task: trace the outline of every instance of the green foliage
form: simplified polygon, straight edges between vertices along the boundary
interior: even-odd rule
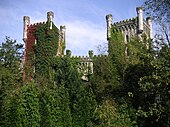
[[[141,88],[140,89],[143,94],[143,99],[144,103],[139,109],[139,116],[143,118],[144,119],[144,123],[140,123],[143,124],[146,126],[153,126],[155,127],[159,126],[168,127],[170,123],[169,115],[170,111],[169,109],[170,107],[169,99],[170,97],[169,87],[170,81],[169,79],[170,75],[170,50],[168,47],[169,46],[164,46],[158,55],[160,56],[151,62],[152,67],[153,65],[154,70],[150,75],[142,77],[139,83]]]
[[[134,112],[132,112],[130,111],[126,104],[124,104],[119,107],[118,106],[112,99],[106,98],[108,99],[104,99],[102,103],[96,108],[95,113],[93,118],[93,122],[92,126],[95,127],[107,127],[105,126],[110,127],[134,127],[136,123],[135,121],[131,121],[130,114]]]
[[[22,56],[22,51],[23,45],[19,44],[16,43],[16,40],[13,40],[9,38],[11,37],[6,37],[5,42],[6,43],[2,43],[2,45],[0,47],[0,59],[1,65],[7,68],[16,69],[17,66],[18,68],[18,64],[20,63],[17,63],[21,60]]]
[[[20,127],[20,118],[18,108],[19,110],[18,105],[19,107],[19,101],[18,96],[14,93],[12,94],[11,94],[7,96],[6,96],[2,99],[4,99],[3,107],[2,108],[2,112],[1,112],[3,116],[4,117],[0,116],[4,119],[1,119],[1,126],[8,127],[8,126],[15,127]]]
[[[150,62],[148,61],[154,57],[151,54],[152,51],[151,46],[151,40],[146,38],[144,34],[142,37],[142,40],[141,40],[137,37],[131,38],[130,43],[129,41],[127,45],[128,51],[128,61],[127,61],[130,65],[145,64],[148,62]]]
[[[53,88],[49,89],[48,88],[44,89],[41,93],[40,100],[40,108],[41,118],[41,122],[40,122],[42,127],[55,127],[53,126],[62,127],[71,127],[72,125],[72,121],[71,112],[69,106],[70,102],[69,101],[69,96],[67,91],[63,86],[59,87],[55,87],[55,85]]]
[[[72,100],[72,107],[71,105],[73,120],[73,126],[78,127],[80,127],[89,126],[95,109],[96,108],[96,104],[95,97],[93,93],[92,89],[83,87],[81,88],[80,88],[78,93],[75,96],[74,100]]]
[[[132,109],[134,108],[129,107],[127,103],[125,101],[123,104],[118,107],[117,118],[115,121],[115,125],[122,127],[137,127],[137,117],[135,113],[136,113],[136,110]]]
[[[154,40],[157,42],[158,41],[162,41],[164,43],[168,44],[169,48],[170,46],[170,4],[169,0],[145,0],[144,4],[145,10],[145,11],[147,14],[147,15],[151,16],[157,25],[156,27],[158,27],[158,31],[156,32]]]
[[[83,127],[87,125],[87,124],[90,120],[93,114],[94,108],[95,110],[96,104],[95,97],[92,90],[90,88],[86,88],[83,83],[81,79],[80,80],[80,75],[77,70],[76,61],[67,56],[63,58],[56,58],[54,64],[53,63],[53,68],[55,71],[55,83],[58,85],[63,85],[68,91],[70,100],[70,106],[72,117],[73,126],[76,127]]]
[[[58,57],[56,55],[58,47],[59,38],[58,34],[59,30],[53,25],[53,29],[49,29],[50,22],[45,23],[47,24],[39,24],[34,34],[36,35],[37,42],[34,47],[35,56],[34,56],[32,65],[35,65],[35,83],[31,82],[25,83],[22,85],[20,73],[21,72],[18,68],[18,63],[20,59],[20,50],[21,46],[15,44],[16,42],[6,37],[7,43],[2,44],[0,51],[0,105],[0,126],[11,127],[39,126],[46,127],[119,127],[129,127],[142,126],[157,127],[159,126],[168,127],[170,123],[169,115],[170,113],[169,100],[170,96],[169,92],[170,64],[170,49],[166,45],[155,55],[151,48],[151,40],[147,40],[145,35],[141,41],[138,37],[132,39],[126,44],[121,32],[115,28],[112,28],[111,37],[109,41],[109,55],[107,56],[93,57],[92,51],[89,53],[94,65],[94,74],[87,78],[91,79],[87,82],[81,80],[81,75],[78,71],[78,67],[79,59],[71,59],[71,52],[67,51],[66,56]]]
[[[139,63],[141,64],[132,65],[127,68],[125,78],[125,82],[124,84],[125,90],[124,92],[128,93],[127,99],[128,97],[127,101],[130,101],[130,103],[133,107],[137,109],[138,107],[139,106],[143,104],[144,102],[142,98],[143,98],[143,97],[142,93],[138,92],[140,91],[140,85],[137,83],[139,82],[141,77],[147,76],[151,74],[153,70],[153,67],[147,64],[145,64]]]
[[[126,68],[127,68],[128,62],[127,55],[125,51],[126,51],[126,47],[127,47],[124,41],[124,38],[122,33],[117,28],[113,27],[111,31],[112,31],[111,33],[111,37],[109,41],[109,57],[110,57],[113,64],[112,64],[117,71],[116,71],[118,76],[119,76],[120,79],[119,80],[120,83],[123,84],[124,77]]]
[[[21,80],[21,70],[20,72],[21,66],[21,59],[23,56],[22,50],[23,46],[24,45],[18,44],[17,44],[16,40],[13,40],[6,36],[5,43],[2,43],[1,47],[0,45],[0,87],[6,87],[5,89],[12,87],[10,84],[14,85],[15,83],[13,82],[20,82]],[[6,85],[4,84],[8,84],[8,86]]]
[[[109,55],[107,56],[102,56],[95,59],[94,60],[94,74],[91,81],[93,90],[94,90],[97,97],[97,100],[100,106],[99,107],[96,111],[95,113],[96,113],[95,117],[96,121],[94,119],[95,126],[137,126],[136,117],[136,111],[132,105],[131,106],[131,101],[128,96],[128,92],[130,93],[129,89],[127,89],[126,84],[127,78],[126,80],[127,73],[130,67],[140,63],[142,63],[142,61],[145,61],[145,57],[147,56],[146,44],[142,43],[138,38],[133,38],[135,39],[131,40],[126,44],[125,44],[123,36],[121,32],[115,28],[112,28],[111,39],[110,37],[109,44]],[[111,112],[112,107],[115,114],[111,114],[112,110]],[[106,98],[112,98],[108,100],[103,99]],[[110,103],[104,103],[105,101]],[[112,106],[111,103],[115,103]],[[122,101],[122,100],[126,100],[127,101]],[[134,86],[130,86],[128,87],[132,87]],[[139,54],[142,53],[142,55]]]
[[[37,92],[37,90],[34,83],[28,83],[30,84],[25,84],[21,89],[19,92],[19,104],[18,108],[19,108],[18,110],[21,122],[20,125],[25,126],[39,127],[40,126],[40,122],[39,105],[39,100]]]
[[[112,93],[113,89],[115,89],[119,87],[120,86],[119,79],[120,79],[118,74],[117,76],[117,70],[113,65],[111,60],[110,57],[105,56],[101,56],[94,59],[94,72],[92,76],[89,78],[91,78],[90,83],[91,81],[91,86],[96,96],[97,100],[98,101],[102,101],[102,97],[105,96],[106,96]]]
[[[19,44],[17,44],[16,40],[13,40],[8,37],[6,37],[5,41],[0,47],[0,124],[3,123],[5,111],[4,113],[3,109],[4,111],[4,106],[6,102],[7,96],[11,94],[13,90],[18,88],[21,84],[22,80],[21,70],[20,70],[22,54],[22,49],[23,45]]]
[[[26,126],[39,127],[40,122],[39,107],[39,101],[37,93],[35,86],[35,84],[31,83],[27,84],[26,84],[19,89],[14,90],[11,94],[7,95],[4,102],[3,110],[4,118],[3,122],[3,126],[8,127],[8,126],[13,127],[24,127]]]
[[[59,104],[61,112],[61,114],[60,114],[62,118],[61,120],[62,122],[62,126],[65,127],[72,127],[72,119],[70,105],[70,99],[68,91],[64,86],[62,86],[56,89],[58,89],[57,93],[58,92],[59,94],[60,104]]]
[[[36,83],[29,83],[21,85],[16,79],[16,75],[11,74],[12,68],[7,69],[4,67],[0,69],[5,72],[1,73],[2,78],[1,82],[5,87],[3,87],[2,92],[3,92],[1,97],[3,101],[2,100],[1,107],[1,120],[2,126],[13,126],[17,127],[24,126],[57,126],[64,127],[69,126],[67,127],[76,126],[87,126],[91,120],[95,107],[96,109],[96,104],[95,97],[91,88],[87,86],[83,83],[77,70],[77,60],[74,60],[67,56],[63,57],[64,58],[55,57],[55,50],[50,51],[47,47],[48,54],[37,57],[37,61],[35,60],[35,67],[40,67],[41,71],[35,71],[36,77]],[[35,47],[35,54],[40,56],[41,48],[37,50],[38,41]],[[14,86],[11,89],[10,87],[5,91],[8,85]],[[43,39],[38,43],[43,43]],[[39,64],[36,63],[39,59]],[[9,79],[13,77],[13,80]]]
[[[164,1],[158,0],[146,0],[144,4],[145,9],[148,14],[151,15],[152,15],[153,18],[158,21],[158,20],[162,20],[164,22],[169,22],[170,24],[170,4],[169,0],[162,0]]]
[[[142,96],[143,96],[139,91],[140,86],[139,85],[138,83],[141,77],[146,76],[151,74],[153,70],[153,68],[150,64],[150,62],[153,58],[152,49],[151,51],[149,44],[150,46],[151,41],[144,38],[141,42],[138,38],[132,38],[128,44],[127,44],[129,51],[128,65],[125,72],[124,81],[124,86],[125,92],[129,94],[127,97],[129,99],[127,99],[133,107],[137,109],[139,105],[140,105],[143,103]]]
[[[35,34],[37,39],[37,44],[35,44],[35,64],[36,78],[40,78],[42,76],[48,78],[50,78],[51,69],[49,68],[50,66],[50,62],[53,57],[56,56],[58,47],[59,39],[59,31],[57,27],[53,24],[53,29],[50,29],[49,24],[50,26],[50,22],[45,23],[47,24],[40,24],[37,29]]]
[[[120,31],[116,28],[113,27],[111,30],[112,31],[111,33],[111,37],[109,41],[109,54],[112,59],[115,63],[113,64],[117,64],[118,69],[121,69],[119,70],[123,69],[122,66],[125,66],[126,62],[126,58],[127,58],[125,53],[126,45],[124,41],[124,38],[121,32],[122,31]]]
[[[3,108],[3,113],[4,117],[2,123],[3,126],[8,127],[8,126],[15,127],[36,126],[34,127],[40,126],[45,127],[49,126],[54,127],[52,126],[67,127],[71,127],[72,125],[72,118],[71,114],[70,105],[69,95],[66,89],[62,86],[58,87],[54,86],[54,87],[49,89],[48,87],[45,88],[38,92],[36,88],[36,87],[35,83],[28,83],[30,84],[26,84],[16,91],[13,91],[13,93],[6,96]]]
[[[124,79],[125,71],[128,65],[128,58],[125,52],[127,46],[124,42],[124,39],[122,33],[116,28],[114,26],[111,30],[111,37],[109,40],[109,55],[107,56],[102,56],[94,59],[94,74],[92,77],[91,84],[92,82],[92,87],[95,92],[97,99],[98,102],[102,101],[102,98],[107,96],[112,97],[114,94],[115,96],[114,97],[120,96],[121,90],[122,92],[122,88],[124,81]],[[118,93],[119,93],[119,95],[115,95]]]
[[[101,127],[99,126],[104,127],[104,126],[111,127],[113,125],[113,121],[117,115],[116,113],[117,107],[116,109],[116,104],[114,103],[115,102],[109,99],[105,99],[107,100],[103,100],[103,101],[96,109],[93,117],[94,117],[93,119],[94,123],[93,123],[94,125],[92,126]]]

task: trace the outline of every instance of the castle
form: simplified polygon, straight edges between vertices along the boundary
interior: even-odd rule
[[[50,12],[47,12],[47,22],[43,22],[32,24],[30,24],[30,17],[26,16],[23,17],[24,26],[23,29],[23,40],[25,43],[25,47],[24,62],[27,62],[29,56],[28,55],[29,52],[31,52],[33,45],[37,43],[37,38],[35,34],[36,29],[42,25],[42,24],[46,24],[48,21],[50,24],[49,29],[53,29],[54,25],[53,22],[54,14],[51,10]],[[59,38],[58,42],[55,43],[58,43],[58,48],[56,52],[56,55],[59,56],[63,56],[64,54],[64,48],[63,50],[62,46],[65,45],[65,33],[66,27],[64,26],[60,26],[60,28],[57,32],[57,34]]]
[[[28,16],[24,16],[23,20],[24,24],[23,33],[23,40],[25,43],[24,61],[24,65],[25,65],[29,62],[28,61],[32,59],[32,57],[36,57],[34,55],[33,46],[38,44],[40,40],[36,34],[37,29],[42,26],[45,25],[47,26],[47,31],[54,30],[55,35],[57,39],[55,43],[57,44],[56,46],[55,53],[53,53],[53,55],[62,57],[64,56],[65,44],[65,37],[66,27],[61,25],[59,30],[53,23],[54,13],[50,11],[51,12],[47,12],[47,22],[38,23],[34,24],[30,24],[30,19]],[[132,19],[120,21],[121,22],[112,23],[113,18],[111,14],[110,14],[106,16],[107,30],[107,36],[108,44],[111,43],[110,41],[112,29],[114,27],[122,32],[122,33],[124,37],[124,42],[127,43],[129,42],[130,38],[136,35],[140,38],[141,38],[142,34],[146,34],[147,38],[152,38],[152,21],[151,17],[147,17],[146,20],[143,17],[143,8],[141,7],[137,7],[136,9],[137,13],[137,17],[132,18]],[[82,77],[83,80],[88,81],[88,76],[89,74],[93,74],[93,51],[89,51],[89,56],[83,57],[85,56],[74,56],[71,58],[77,58],[81,61],[80,62],[78,66],[78,71],[84,74]],[[32,55],[29,54],[33,53],[32,54]],[[27,75],[23,76],[26,77],[26,76]]]
[[[144,34],[148,37],[146,38],[152,38],[152,19],[151,17],[147,17],[146,20],[143,18],[143,7],[137,7],[136,9],[137,13],[137,17],[136,17],[129,19],[114,23],[112,23],[113,18],[111,14],[110,14],[106,16],[107,28],[107,38],[108,42],[111,36],[111,28],[114,27],[118,29],[122,32],[123,35],[125,40],[124,41],[125,43],[129,42],[130,38],[134,36],[134,35],[138,35],[136,36],[141,37],[143,33]]]

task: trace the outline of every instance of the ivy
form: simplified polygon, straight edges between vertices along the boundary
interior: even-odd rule
[[[3,113],[4,115],[3,126],[8,127],[29,127],[29,126],[34,127],[39,127],[40,125],[40,119],[39,106],[39,102],[38,93],[34,83],[29,83],[13,91],[12,92],[11,94],[7,95],[4,102]]]
[[[37,92],[38,93],[34,83],[28,83],[30,84],[26,84],[22,87],[20,92],[19,93],[19,104],[18,108],[19,108],[18,110],[20,117],[21,122],[20,125],[25,126],[39,127],[40,126],[40,122],[39,105],[39,100],[38,96]]]
[[[40,104],[41,122],[41,127],[60,127],[71,127],[72,125],[72,121],[71,112],[69,106],[69,98],[67,90],[62,86],[61,87],[53,86],[53,87],[49,89],[50,88],[45,88],[42,92],[40,96]]]
[[[50,72],[50,62],[53,57],[56,56],[58,47],[59,39],[59,31],[57,27],[53,24],[53,28],[51,30],[49,26],[50,24],[50,22],[45,23],[47,24],[40,24],[37,29],[35,33],[37,42],[37,44],[35,44],[35,66],[36,76],[41,75],[39,76],[47,77],[48,79]]]

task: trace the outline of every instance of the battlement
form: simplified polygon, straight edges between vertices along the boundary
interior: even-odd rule
[[[36,26],[44,24],[46,24],[46,22],[40,22],[36,23],[30,24],[30,26]]]
[[[34,39],[34,42],[36,42],[35,38],[36,40],[35,30],[36,32],[36,30],[39,26],[47,24],[48,21],[49,25],[49,29],[54,29],[51,27],[55,26],[53,22],[54,14],[52,11],[48,11],[50,12],[47,12],[47,21],[35,23],[31,24],[30,21],[30,17],[28,16],[24,16],[23,19],[24,24],[23,33],[23,40],[25,43],[25,45],[32,45],[34,44],[30,44],[29,40],[32,39]],[[54,28],[58,29],[59,42],[55,42],[58,43],[58,49],[56,55],[60,56],[65,55],[62,53],[64,53],[63,49],[63,45],[65,45],[65,37],[66,27],[64,26],[60,26],[60,29],[59,29],[56,27]],[[31,34],[31,38],[30,36]]]
[[[52,37],[55,38],[55,42],[54,43],[58,46],[55,46],[56,54],[53,55],[56,56],[62,56],[64,55],[65,45],[65,37],[66,27],[64,26],[60,26],[60,29],[57,28],[53,22],[54,14],[51,10],[50,12],[47,12],[47,20],[43,22],[33,23],[30,22],[30,17],[28,16],[24,16],[23,19],[23,40],[25,43],[24,60],[24,65],[25,67],[28,63],[28,61],[31,61],[35,55],[35,49],[36,45],[38,45],[43,42],[40,41],[39,37],[41,37],[36,34],[38,31],[40,27],[41,30],[41,26],[43,26],[48,29],[43,29],[44,33],[49,34],[47,33],[51,33],[59,37]],[[52,41],[48,40],[45,39],[45,41],[52,43]],[[23,80],[24,79],[28,76],[24,75],[26,76],[23,76]],[[29,67],[32,68],[34,68],[34,65],[33,65]],[[28,55],[31,54],[33,55]],[[46,35],[45,36],[46,38]]]
[[[113,18],[112,14],[110,14],[106,15],[107,31],[107,39],[109,43],[108,44],[112,43],[114,42],[110,42],[111,35],[112,33],[117,31],[121,32],[124,37],[124,43],[128,43],[130,38],[134,36],[142,37],[142,33],[143,34],[147,35],[148,38],[152,38],[152,18],[148,16],[145,20],[143,17],[143,8],[141,7],[137,7],[136,9],[137,15],[136,17],[113,23]],[[64,57],[65,41],[65,37],[66,27],[61,25],[59,29],[55,26],[53,22],[54,14],[51,10],[50,12],[47,12],[47,20],[46,22],[42,22],[31,24],[30,21],[30,17],[26,16],[23,17],[24,26],[23,31],[23,42],[24,40],[26,47],[25,45],[24,63],[28,62],[27,61],[28,55],[31,50],[32,50],[34,45],[42,43],[37,41],[38,40],[35,33],[38,28],[42,25],[49,24],[45,27],[48,27],[47,32],[49,29],[50,33],[51,31],[56,33],[55,36],[58,36],[58,43],[56,40],[57,45],[56,52],[56,56]],[[82,79],[86,81],[90,80],[88,79],[89,75],[93,74],[93,67],[94,61],[98,58],[103,57],[101,58],[109,57],[106,55],[94,55],[92,50],[89,51],[87,56],[71,56],[71,51],[67,50],[65,56],[75,60],[77,60],[77,66],[78,70],[82,75]],[[46,32],[47,31],[43,32],[46,33]]]
[[[88,76],[93,74],[93,69],[94,67],[93,68],[94,64],[94,60],[97,58],[104,57],[108,57],[108,55],[93,55],[93,51],[91,49],[88,53],[88,56],[71,56],[71,52],[70,50],[68,51],[67,49],[66,54],[66,55],[72,59],[77,60],[77,64],[78,72],[82,74],[82,80],[87,81],[89,80]]]
[[[152,19],[151,17],[147,17],[145,20],[143,17],[143,7],[137,7],[136,9],[137,13],[137,17],[132,18],[117,22],[113,23],[112,24],[112,20],[113,16],[110,14],[106,15],[107,29],[107,38],[108,42],[110,37],[111,37],[111,32],[112,32],[111,30],[113,27],[122,32],[123,36],[124,34],[125,43],[127,43],[128,39],[131,38],[131,37],[137,35],[135,36],[141,37],[143,33],[144,34],[148,36],[147,37],[152,39]]]
[[[127,19],[122,21],[116,22],[112,24],[113,26],[116,25],[122,25],[132,23],[137,22],[137,17],[135,17],[133,18]]]

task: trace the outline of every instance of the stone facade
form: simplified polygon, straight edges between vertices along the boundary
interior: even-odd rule
[[[46,24],[48,22],[43,22],[32,24],[30,24],[30,17],[26,16],[24,16],[23,19],[24,26],[23,29],[23,40],[25,43],[25,49],[24,62],[28,61],[27,60],[28,54],[32,48],[35,43],[36,45],[37,40],[35,39],[37,39],[35,33],[36,29],[42,24]],[[63,46],[64,44],[65,46],[65,35],[66,27],[64,26],[60,26],[59,32],[58,34],[59,38],[59,42],[55,42],[58,43],[58,50],[57,48],[56,55],[58,56],[62,56],[64,55]],[[50,12],[47,12],[47,21],[51,23],[50,24],[49,28],[52,29],[53,23],[54,14],[51,10]]]
[[[145,20],[143,17],[143,8],[141,7],[137,7],[136,9],[137,13],[137,17],[136,17],[129,19],[118,22],[112,23],[113,18],[111,14],[110,14],[106,16],[107,30],[107,38],[108,42],[111,36],[111,28],[114,27],[120,30],[121,32],[122,30],[122,35],[123,33],[125,43],[129,41],[130,38],[137,35],[139,37],[141,37],[143,33],[144,34],[148,37],[146,38],[151,38],[152,40],[152,19],[151,17],[147,17]]]
[[[93,57],[93,52],[91,49],[88,53],[88,56],[73,56],[70,58],[74,59],[78,59],[79,63],[78,64],[78,71],[81,75],[82,73],[82,80],[86,81],[90,81],[89,80],[88,76],[93,74],[93,61],[94,55]]]
[[[37,38],[36,33],[37,29],[43,25],[46,25],[46,27],[49,23],[48,29],[50,30],[55,29],[52,27],[56,27],[54,28],[57,29],[58,32],[56,34],[58,37],[58,42],[56,42],[58,48],[56,50],[56,56],[62,56],[64,55],[65,43],[65,35],[66,27],[64,26],[60,26],[60,29],[59,29],[55,26],[53,22],[54,14],[51,10],[50,12],[47,12],[47,20],[46,22],[42,22],[33,24],[30,23],[30,17],[26,16],[23,17],[23,40],[25,44],[24,59],[23,63],[24,67],[34,68],[32,65],[29,65],[29,61],[33,60],[35,57],[34,50],[33,46],[37,44]],[[26,75],[24,70],[23,73],[23,79],[26,79],[26,77],[31,77],[27,75]]]
[[[146,20],[143,17],[143,8],[141,7],[137,7],[136,9],[137,13],[137,17],[135,17],[131,19],[125,20],[118,22],[113,23],[113,18],[111,14],[110,14],[106,16],[107,28],[107,39],[109,43],[109,41],[111,37],[112,27],[113,27],[121,31],[124,37],[125,44],[126,42],[127,44],[131,37],[138,35],[137,36],[140,38],[144,33],[147,37],[152,39],[152,21],[151,17],[147,17]],[[30,24],[30,19],[28,16],[24,16],[24,23],[23,36],[23,40],[25,43],[25,48],[24,63],[26,63],[28,58],[28,52],[30,52],[31,51],[34,44],[36,44],[36,36],[33,34],[38,26],[40,25],[38,24],[45,24],[45,22],[42,23]],[[85,56],[71,56],[71,51],[69,51],[68,54],[67,53],[66,51],[66,55],[70,55],[69,56],[73,59],[77,59],[79,60],[78,67],[78,71],[82,74],[82,78],[84,81],[88,81],[89,80],[88,77],[89,75],[93,74],[93,61],[95,57],[101,57],[99,56],[93,56],[93,51],[89,51],[89,55],[84,57]],[[64,26],[60,26],[59,32],[58,34],[59,38],[59,42],[55,42],[58,43],[58,48],[56,52],[56,56],[61,56],[61,58],[64,54],[63,44],[65,44],[65,37],[66,27]],[[49,28],[52,29],[53,29],[53,23],[54,13],[50,11],[50,12],[47,13],[47,21],[51,23],[50,24]]]

